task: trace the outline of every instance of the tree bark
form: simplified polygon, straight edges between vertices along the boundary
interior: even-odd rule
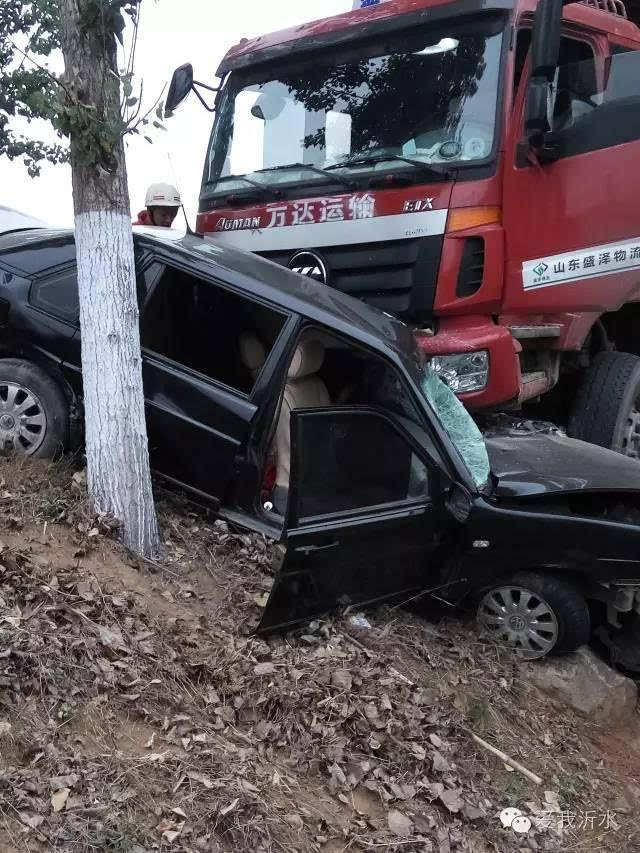
[[[80,107],[70,127],[70,154],[72,173],[80,312],[87,476],[89,495],[98,511],[111,514],[121,522],[124,543],[136,552],[149,555],[158,543],[158,533],[151,485],[144,403],[133,241],[124,148],[121,133],[120,85],[117,76],[117,47],[114,35],[99,24],[89,27],[87,13],[101,4],[108,10],[110,0],[59,0],[65,85],[73,111]]]

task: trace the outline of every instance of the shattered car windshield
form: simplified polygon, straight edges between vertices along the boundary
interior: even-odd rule
[[[334,179],[348,178],[364,169],[387,172],[408,167],[394,156],[409,157],[426,165],[486,160],[495,149],[496,108],[499,86],[503,17],[487,14],[468,21],[453,21],[438,26],[428,25],[319,54],[313,61],[299,58],[232,74],[225,91],[211,139],[204,179],[206,195],[245,189],[241,176],[271,187],[284,184],[317,182],[320,176],[313,169],[335,168]]]
[[[475,483],[479,488],[487,482],[490,474],[490,463],[484,440],[479,429],[458,398],[448,386],[430,367],[426,366],[421,384],[422,392],[438,416],[444,428],[463,459],[472,476]]]

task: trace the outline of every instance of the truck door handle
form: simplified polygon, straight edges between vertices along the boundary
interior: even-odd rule
[[[315,552],[328,550],[339,546],[340,542],[336,541],[329,544],[320,546],[316,545],[302,546],[295,549],[296,553],[302,553],[308,555]]]

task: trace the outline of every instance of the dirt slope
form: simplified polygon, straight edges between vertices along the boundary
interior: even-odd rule
[[[266,642],[250,635],[270,582],[270,546],[259,538],[235,535],[182,502],[159,502],[166,555],[158,564],[135,565],[109,538],[106,519],[93,519],[84,508],[81,478],[70,469],[0,465],[0,851],[265,851],[436,851],[640,851],[640,731],[604,732],[529,692],[510,656],[481,642],[469,628],[455,621],[427,622],[396,609],[366,615],[371,628],[355,626],[349,616],[315,623],[298,632]],[[539,787],[473,742],[472,731],[502,749],[544,779]],[[527,835],[503,828],[497,815],[516,806],[535,824]]]

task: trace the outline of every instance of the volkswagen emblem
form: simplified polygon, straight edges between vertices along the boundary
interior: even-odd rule
[[[311,278],[324,284],[328,284],[328,271],[327,266],[321,256],[312,251],[307,250],[303,250],[294,254],[289,261],[288,267],[293,271]]]

